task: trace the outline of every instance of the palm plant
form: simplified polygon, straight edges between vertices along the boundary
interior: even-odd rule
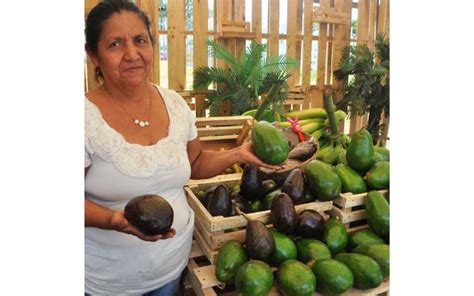
[[[283,102],[286,101],[289,87],[287,81],[290,69],[297,66],[297,61],[289,58],[285,55],[264,58],[263,55],[266,50],[266,46],[254,41],[253,40],[243,53],[240,58],[235,57],[227,48],[213,41],[209,41],[213,54],[228,65],[228,69],[216,67],[199,67],[195,69],[193,77],[193,90],[207,90],[211,83],[215,83],[219,84],[217,89],[210,90],[206,99],[206,103],[210,108],[210,116],[217,116],[224,101],[229,100],[232,104],[232,115],[239,115],[248,110],[255,109],[258,105],[258,97],[263,94],[268,92],[272,85],[276,85],[279,90],[272,96],[272,100],[267,108],[274,110],[279,110]]]
[[[379,124],[383,112],[385,117],[389,117],[389,40],[383,34],[378,34],[375,41],[375,54],[365,45],[349,46],[344,49],[342,58],[339,63],[339,68],[334,73],[336,80],[343,80],[349,78],[349,82],[345,89],[343,98],[336,104],[338,108],[345,111],[350,110],[351,116],[358,115],[362,115],[369,111],[369,116],[367,129],[371,134],[375,143],[377,143],[380,136],[381,125]]]

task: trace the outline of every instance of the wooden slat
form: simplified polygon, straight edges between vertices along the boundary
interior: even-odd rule
[[[223,22],[232,20],[232,5],[231,1],[225,0],[215,0],[216,24],[217,29],[221,24]],[[231,115],[231,102],[227,99],[222,105],[219,114],[221,116],[226,116]],[[227,69],[229,67],[221,60],[216,58],[216,67],[223,68]],[[229,39],[217,39],[218,43],[228,48],[229,48]],[[222,87],[221,85],[217,85],[218,88]]]
[[[381,0],[379,5],[378,8],[378,12],[377,29],[377,33],[382,33],[387,32],[388,26],[389,4],[389,0]]]
[[[297,45],[296,41],[297,29],[297,22],[291,21],[297,19],[297,9],[298,9],[297,5],[300,0],[288,0],[288,7],[287,20],[291,20],[287,22],[287,51],[286,56],[296,59],[300,57],[297,54],[296,49]],[[292,76],[290,76],[288,80],[288,84],[290,88],[294,87],[295,83],[295,73],[299,73],[299,69],[292,70]]]
[[[378,0],[369,0],[369,9],[368,30],[368,47],[372,50],[374,50],[374,46],[376,25]]]
[[[144,12],[150,18],[151,26],[151,32],[154,38],[153,51],[153,64],[149,79],[152,82],[158,84],[160,83],[160,61],[159,42],[159,38],[158,34],[159,26],[158,1],[136,0],[136,4],[141,7]]]
[[[304,24],[303,55],[303,69],[302,86],[306,94],[305,101],[305,106],[309,106],[310,102],[310,93],[309,88],[310,84],[311,68],[310,69],[311,64],[312,34],[312,28],[313,0],[304,0]]]
[[[184,33],[185,27],[185,0],[168,1],[168,52],[172,54],[168,54],[168,66],[169,88],[176,90],[184,90],[185,86],[185,69],[186,65],[185,52],[185,37]]]
[[[369,8],[369,0],[359,0],[358,9],[357,32],[357,44],[368,44],[368,30]],[[365,122],[364,117],[356,116],[352,116],[350,123],[350,135],[352,135],[355,131],[359,129],[363,126]]]
[[[316,85],[321,89],[323,89],[325,82],[327,62],[327,57],[326,59],[327,51],[327,44],[328,28],[328,24],[320,21],[319,26],[318,52],[317,67],[317,80]],[[320,8],[325,9],[329,8],[329,0],[320,0]]]
[[[198,67],[203,67],[208,65],[208,48],[207,44],[208,34],[208,0],[193,0],[193,24],[194,28],[193,43],[193,68],[195,69]],[[196,107],[196,117],[206,117],[206,111],[204,107],[205,101],[205,95],[195,95]]]
[[[351,16],[346,13],[339,11],[338,11],[334,8],[326,7],[322,6],[314,9],[313,16],[313,20],[317,22],[327,23],[338,24],[346,25],[350,25],[350,17]]]
[[[247,24],[246,28],[249,32],[250,30],[249,23],[245,22],[245,0],[234,0],[234,9],[233,20],[236,21],[241,21],[245,23],[246,24]],[[245,49],[245,40],[240,39],[235,41],[235,55],[239,58],[244,51]],[[252,40],[254,35],[252,32]]]
[[[268,43],[268,52],[267,50],[269,56],[277,56],[279,52],[279,19],[280,9],[279,0],[268,0],[268,30],[269,34]]]
[[[241,125],[246,121],[252,119],[252,117],[250,116],[219,116],[219,117],[197,118],[196,121],[196,125],[197,127],[201,127],[209,125],[210,126],[237,125]]]
[[[242,126],[224,126],[222,127],[213,127],[197,128],[198,134],[200,137],[203,136],[208,136],[227,135],[235,134],[237,135],[239,134],[242,128]]]
[[[338,68],[340,59],[342,59],[343,48],[350,45],[350,35],[351,25],[335,25],[334,39],[333,44],[332,67],[328,72],[328,76],[332,76],[333,71]],[[333,89],[335,90],[333,93],[333,100],[335,104],[342,98],[343,94],[343,87],[347,84],[347,80],[339,81],[332,79]],[[337,11],[341,11],[348,15],[350,21],[351,15],[351,0],[335,0],[335,7]]]
[[[252,30],[256,35],[256,41],[260,43],[262,38],[262,20],[261,22],[262,16],[262,0],[253,0],[252,3]]]
[[[302,53],[302,43],[303,37],[302,33],[303,23],[303,0],[297,0],[297,15],[296,19],[297,27],[296,46],[296,50],[295,48],[297,58],[300,63],[300,67],[294,73],[295,84],[300,85],[301,85],[300,78],[301,80],[301,76],[300,71],[301,71]],[[305,106],[305,108],[309,108],[309,106]]]

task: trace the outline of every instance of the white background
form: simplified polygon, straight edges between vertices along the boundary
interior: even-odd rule
[[[83,111],[84,9],[82,1],[5,1],[0,9],[0,88],[0,124],[1,130],[0,161],[0,217],[1,221],[0,266],[1,295],[83,295]],[[472,229],[473,183],[472,114],[473,86],[472,7],[441,1],[392,1],[390,10],[391,74],[391,295],[457,295],[470,293],[473,260],[471,243]]]

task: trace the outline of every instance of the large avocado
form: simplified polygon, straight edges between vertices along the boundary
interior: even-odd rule
[[[362,174],[364,174],[373,164],[374,149],[373,145],[373,141],[371,135],[366,129],[362,128],[355,132],[352,136],[351,141],[348,146],[346,154],[347,162],[350,167]]]
[[[273,284],[273,274],[271,269],[269,265],[259,260],[250,260],[239,267],[239,268],[235,277],[235,287],[237,291],[240,295],[249,296],[265,296],[269,293],[272,288]]]
[[[381,268],[383,276],[388,278],[390,267],[389,269],[390,262],[389,264],[390,259],[389,250],[389,245],[385,244],[373,244],[369,245],[363,245],[356,247],[353,251],[353,253],[357,253],[366,255],[374,259],[378,263]]]
[[[225,243],[219,251],[216,262],[216,276],[219,281],[224,282],[229,284],[233,284],[235,280],[235,275],[239,267],[243,264],[249,260],[242,245],[239,241],[234,240],[230,240]]]
[[[275,242],[275,247],[271,259],[272,262],[276,267],[284,261],[290,259],[297,259],[297,249],[295,244],[291,238],[286,235],[281,233],[273,229],[269,231],[273,237]]]
[[[318,160],[313,160],[304,167],[304,174],[306,175],[309,186],[310,191],[312,195],[318,197],[316,198],[322,201],[329,201],[333,200],[338,197],[341,191],[341,180],[339,176],[336,172],[333,166],[322,161]]]
[[[289,151],[289,147],[288,140],[282,132],[277,128],[269,123],[265,121],[260,121],[254,125],[251,132],[252,146],[255,153],[261,160],[269,164],[277,165],[281,163],[287,159]]]
[[[303,203],[305,189],[304,184],[304,179],[303,174],[301,170],[297,168],[292,171],[291,172],[281,187],[281,191],[288,194],[293,201],[295,205]]]
[[[279,267],[276,276],[278,284],[280,290],[284,296],[311,296],[315,292],[316,286],[316,278],[310,268],[301,262],[293,259],[285,260]]]
[[[261,221],[257,220],[252,220],[247,223],[246,228],[246,247],[247,253],[251,258],[265,261],[269,261],[274,249],[275,244],[272,236],[269,231]]]
[[[389,203],[383,196],[380,192],[376,191],[369,191],[365,200],[365,205],[367,213],[367,221],[369,226],[372,231],[381,237],[388,241],[389,237],[390,223],[390,214]]]
[[[305,209],[298,214],[296,228],[296,234],[304,238],[315,238],[320,236],[323,232],[325,223],[324,219],[320,213],[315,210],[311,209]]]
[[[317,279],[317,291],[324,294],[335,295],[342,294],[353,287],[354,280],[353,275],[350,269],[343,263],[339,261],[332,259],[324,259],[313,263],[311,268]]]
[[[370,257],[366,255],[355,253],[340,253],[334,257],[334,259],[343,263],[350,269],[353,275],[354,279],[354,287],[361,289],[370,289],[378,287],[381,283],[383,279],[383,276],[381,268],[375,260]]]
[[[144,195],[138,196],[130,200],[125,207],[124,214],[125,218],[134,226],[136,227],[145,234],[150,235],[164,234],[169,230],[173,222],[174,214],[173,210],[169,203],[161,196],[152,194],[148,194]]]
[[[382,161],[374,164],[369,170],[366,174],[366,181],[370,188],[379,190],[380,189],[385,189],[389,188],[389,174],[390,170],[389,166],[390,166],[388,161]]]
[[[232,209],[232,204],[228,188],[224,185],[219,185],[215,190],[208,203],[207,209],[212,216],[222,216],[226,217],[231,215]]]
[[[340,252],[347,246],[348,240],[348,234],[346,229],[344,225],[339,219],[335,218],[329,218],[325,225],[325,229],[323,233],[323,242],[325,242],[333,255],[334,255]]]
[[[296,226],[297,217],[293,201],[287,194],[282,192],[277,196],[273,199],[271,207],[270,215],[270,219],[274,227],[279,231],[286,234],[292,234]]]
[[[258,168],[256,165],[247,164],[244,169],[242,175],[240,188],[240,192],[243,197],[249,200],[254,200],[259,199],[260,195],[260,191],[261,181]]]
[[[342,193],[351,192],[355,194],[367,192],[367,187],[365,182],[361,175],[354,170],[347,164],[338,164],[335,168],[336,172],[339,176],[341,180],[342,185],[341,189]]]
[[[296,243],[298,260],[304,263],[307,263],[311,261],[316,261],[324,259],[328,259],[331,258],[331,253],[327,245],[319,240],[307,238],[301,238],[297,240],[296,239]]]

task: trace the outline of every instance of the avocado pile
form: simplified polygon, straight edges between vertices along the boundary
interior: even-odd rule
[[[362,128],[353,133],[352,138],[345,136],[347,146],[347,150],[342,146],[335,148],[331,146],[322,146],[320,150],[316,153],[316,159],[326,163],[337,173],[341,182],[341,193],[350,192],[356,194],[366,192],[369,190],[389,189],[389,149],[379,146],[374,146],[370,133],[366,129]]]
[[[325,294],[343,294],[353,287],[361,289],[370,289],[378,287],[384,278],[389,278],[389,237],[388,233],[389,210],[387,200],[377,191],[368,192],[366,207],[370,228],[357,231],[349,235],[339,219],[331,218],[325,221],[319,213],[313,210],[306,210],[296,213],[292,200],[287,193],[280,193],[273,199],[271,207],[271,220],[274,228],[268,228],[259,220],[249,220],[246,229],[246,239],[244,244],[234,240],[227,241],[219,251],[216,263],[216,276],[218,280],[234,287],[242,295],[267,295],[275,284],[283,295],[312,295],[315,291]],[[272,267],[277,270],[272,273]]]
[[[258,167],[249,164],[245,165],[240,184],[229,188],[225,185],[213,186],[204,191],[200,190],[196,194],[197,197],[212,216],[222,216],[226,217],[236,215],[238,212],[236,208],[245,213],[249,213],[267,210],[271,210],[272,202],[280,193],[286,193],[294,205],[312,202],[316,200],[325,201],[329,201],[338,197],[341,191],[341,183],[340,179],[333,169],[327,164],[317,160],[313,160],[303,170],[296,168],[289,172],[283,182],[270,178],[266,179]],[[276,210],[285,207],[285,202],[281,201],[276,207]],[[275,176],[277,178],[281,176]]]

